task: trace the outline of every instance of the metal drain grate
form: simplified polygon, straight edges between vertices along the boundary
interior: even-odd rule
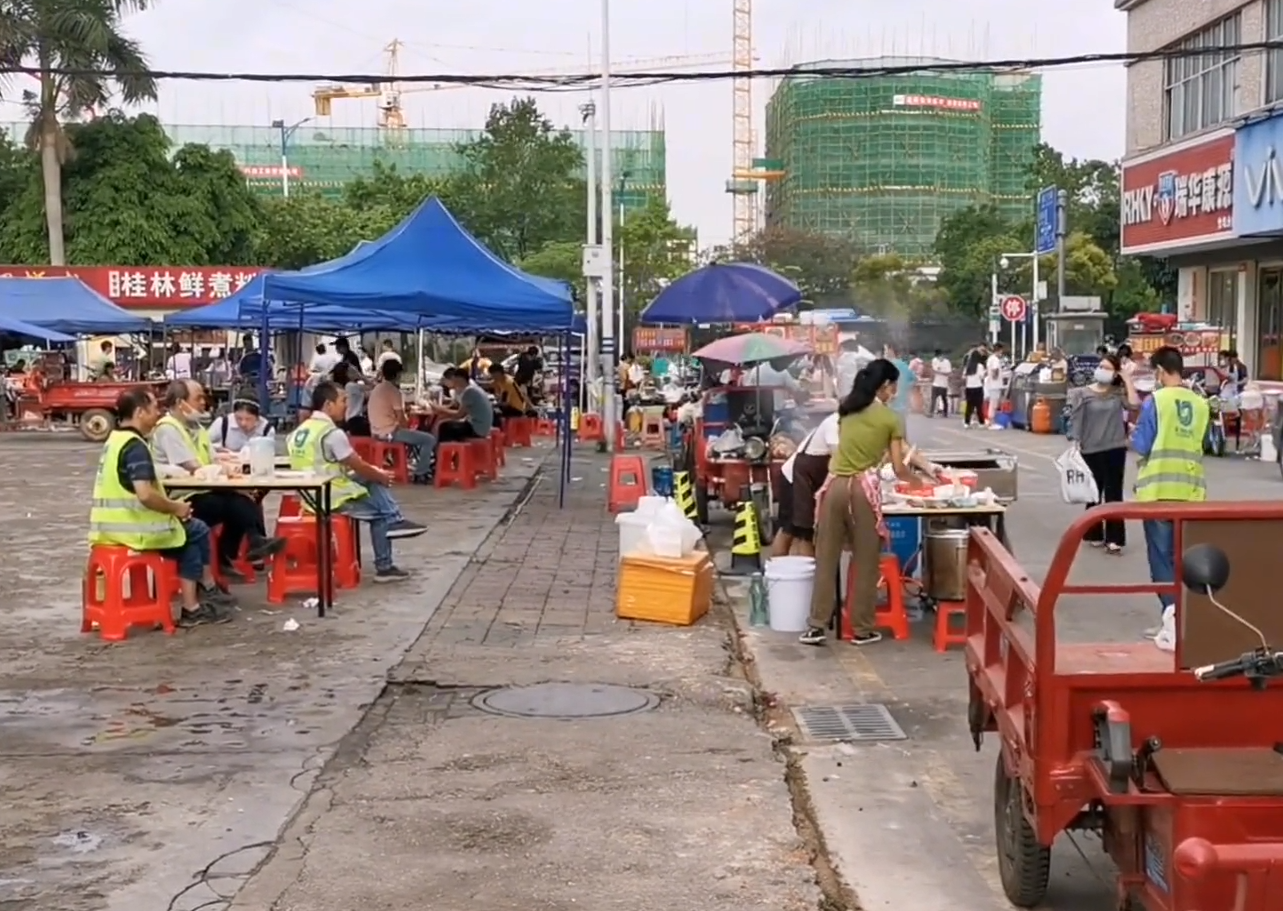
[[[799,707],[792,710],[795,720],[808,739],[823,741],[875,742],[904,740],[908,737],[883,704],[855,704],[857,705]]]

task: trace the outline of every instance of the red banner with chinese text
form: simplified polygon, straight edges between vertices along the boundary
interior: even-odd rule
[[[137,309],[176,309],[198,306],[222,300],[243,287],[263,269],[252,267],[191,266],[159,267],[117,267],[113,266],[75,267],[1,265],[0,277],[41,278],[74,276],[121,307]]]
[[[632,347],[634,352],[641,353],[671,352],[676,353],[685,351],[687,346],[686,330],[682,328],[670,328],[636,327],[633,331]]]

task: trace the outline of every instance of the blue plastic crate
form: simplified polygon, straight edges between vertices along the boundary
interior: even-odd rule
[[[920,568],[918,558],[921,542],[921,520],[916,517],[901,516],[899,517],[887,517],[885,521],[891,538],[889,550],[898,557],[903,575],[917,576]]]

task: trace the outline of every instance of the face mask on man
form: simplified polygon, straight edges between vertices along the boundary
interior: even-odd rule
[[[1094,373],[1094,381],[1100,385],[1109,385],[1113,383],[1115,376],[1114,371],[1106,368],[1097,368]]]

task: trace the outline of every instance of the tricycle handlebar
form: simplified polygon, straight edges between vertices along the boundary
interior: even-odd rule
[[[1257,679],[1283,675],[1283,653],[1265,648],[1260,648],[1253,651],[1245,653],[1238,658],[1196,668],[1192,672],[1199,681],[1213,681],[1239,676],[1244,676]]]

